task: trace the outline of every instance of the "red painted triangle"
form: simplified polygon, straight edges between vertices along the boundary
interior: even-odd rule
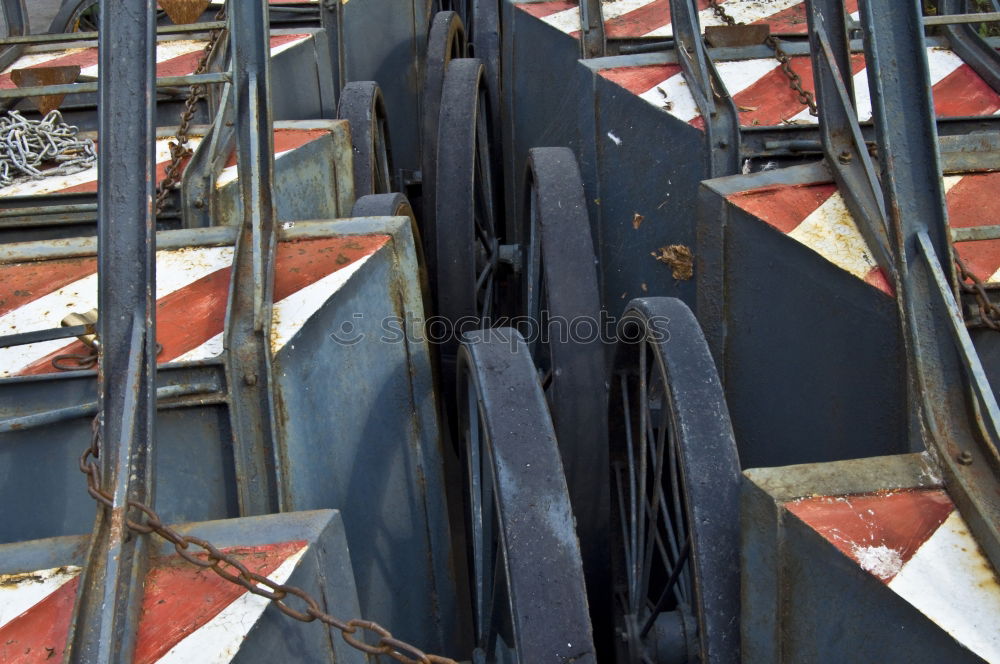
[[[867,552],[884,552],[894,563],[905,564],[922,544],[933,534],[955,508],[945,491],[936,489],[926,490],[909,490],[873,494],[838,496],[819,496],[786,503],[785,507],[844,553],[861,564],[861,559]],[[873,573],[886,583],[896,574],[890,570],[883,573]]]

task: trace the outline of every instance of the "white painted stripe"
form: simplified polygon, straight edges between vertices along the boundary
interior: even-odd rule
[[[271,603],[269,599],[246,592],[201,627],[182,640],[158,660],[158,664],[189,664],[194,661],[203,664],[228,664],[236,656],[250,631]],[[278,584],[283,584],[288,580],[308,547],[304,547],[289,557],[267,578]]]
[[[813,212],[794,229],[788,235],[815,251],[832,263],[861,279],[865,279],[872,269],[877,266],[840,193],[836,192]]]
[[[0,575],[0,627],[4,626],[46,598],[65,584],[79,575],[81,568],[73,566],[62,567],[35,571],[27,574],[9,575]]]
[[[97,277],[96,272],[26,304],[0,317],[0,335],[12,334],[59,327],[61,319],[73,312],[83,313],[97,307]],[[157,272],[156,295],[158,299],[184,287],[204,276],[231,265],[233,256],[233,247],[198,247],[157,252]],[[0,377],[13,375],[45,356],[66,346],[69,341],[62,339],[0,349]]]
[[[47,177],[43,179],[14,184],[0,189],[0,197],[27,196],[34,196],[55,193],[70,188],[97,181],[98,171],[96,163],[91,167],[73,174]],[[169,143],[175,138],[162,138],[156,140],[156,160],[158,164],[170,161]],[[202,139],[197,136],[191,136],[189,140],[189,148],[193,150],[197,148]]]
[[[271,352],[276,353],[289,342],[296,332],[361,268],[373,254],[369,254],[290,295],[274,305],[272,311]]]
[[[796,5],[801,4],[802,0],[772,0],[768,2],[760,2],[760,0],[730,0],[724,4],[727,13],[738,23],[754,23]],[[701,27],[726,25],[725,21],[716,15],[713,9],[707,8],[699,12],[698,16]],[[667,37],[672,36],[672,24],[665,24],[641,36],[644,37]]]
[[[75,54],[87,50],[87,48],[54,48],[56,49],[27,53],[18,58],[14,63],[9,66],[0,73],[8,74],[15,69],[27,68],[41,65],[54,59]]]
[[[967,648],[988,662],[1000,664],[1000,584],[988,561],[969,532],[967,525],[956,510],[916,552],[897,575],[889,582],[888,586]]]
[[[311,35],[305,35],[299,38],[274,47],[271,50],[271,57],[274,57],[281,53],[297,46],[311,39]]]
[[[579,7],[570,8],[539,19],[565,33],[569,34],[581,30]],[[618,0],[611,2],[607,0],[602,0],[602,9],[605,22],[641,8],[649,4],[655,0]]]
[[[221,355],[224,350],[224,333],[219,333],[204,343],[175,358],[172,362],[183,362],[203,360],[213,358]]]
[[[216,181],[216,188],[220,189],[226,185],[237,180],[238,178],[238,165],[231,165],[222,169],[219,174]],[[275,153],[275,161],[293,151],[291,150]]]
[[[204,40],[166,40],[158,43],[156,60],[158,64],[194,52],[203,51],[208,42]],[[92,77],[97,76],[98,72],[98,65],[94,64],[81,70],[81,75]],[[192,67],[192,71],[187,73],[193,73],[195,67]]]
[[[962,60],[950,50],[933,47],[928,47],[927,52],[931,86],[935,85],[963,64]],[[865,68],[853,76],[857,114],[860,122],[870,121],[872,117],[872,105],[868,83],[867,69]],[[819,119],[811,115],[807,108],[792,117],[790,121],[799,124],[817,124]]]
[[[638,96],[651,104],[665,110],[684,122],[689,122],[700,115],[696,104],[682,73],[678,73]],[[732,96],[748,87],[779,65],[776,61],[763,59],[748,60],[716,63],[717,69]]]

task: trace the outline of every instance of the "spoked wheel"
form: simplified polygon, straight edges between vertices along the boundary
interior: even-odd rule
[[[49,33],[57,34],[94,31],[98,31],[99,0],[65,0],[49,27]]]
[[[664,664],[677,662],[730,663],[739,662],[738,458],[727,409],[715,365],[696,319],[684,303],[669,297],[633,300],[619,325],[619,341],[610,397],[610,423],[612,494],[611,537],[615,598],[614,607],[618,662]]]
[[[343,88],[338,106],[338,117],[349,122],[351,133],[354,170],[355,196],[359,198],[372,194],[385,194],[393,191],[393,168],[385,103],[378,84],[371,81],[350,82]]]
[[[523,664],[558,662],[595,663],[579,549],[573,527],[573,518],[551,420],[527,349],[519,334],[510,328],[469,332],[459,354],[459,426],[465,478],[468,549],[476,646],[472,662],[516,662]]]
[[[510,313],[505,302],[510,295],[514,269],[519,261],[520,250],[516,245],[504,244],[505,237],[489,137],[489,101],[483,81],[483,67],[479,59],[460,59],[452,62],[446,75],[442,100],[438,142],[439,176],[437,186],[434,242],[437,247],[436,284],[438,313],[458,328],[476,327],[496,316]]]
[[[427,241],[425,252],[429,267],[434,270],[436,247],[433,246],[435,201],[436,190],[438,125],[445,74],[452,60],[467,57],[467,42],[465,30],[461,19],[455,11],[441,11],[434,16],[428,36],[426,66],[422,92],[421,128],[422,160],[422,221]]]

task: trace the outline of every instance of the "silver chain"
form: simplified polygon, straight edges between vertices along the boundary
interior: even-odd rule
[[[95,164],[97,157],[92,139],[78,139],[79,128],[65,123],[59,111],[53,110],[41,120],[30,120],[13,110],[8,112],[6,117],[0,117],[0,187],[60,175],[67,175],[84,170]]]

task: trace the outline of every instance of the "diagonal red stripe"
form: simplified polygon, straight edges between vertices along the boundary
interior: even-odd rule
[[[967,65],[963,64],[932,87],[936,115],[940,117],[954,117],[984,115],[991,115],[1000,110],[1000,96],[977,74]]]
[[[157,303],[157,341],[162,345],[162,353],[157,357],[159,363],[168,362],[199,346],[223,331],[230,279],[231,268],[224,268],[199,279],[184,287],[159,299]],[[360,236],[313,239],[280,243],[277,249],[273,300],[277,302],[376,251],[389,240],[389,236],[381,235]],[[34,362],[17,375],[39,375],[53,372],[52,360],[60,354],[87,354],[87,349],[82,342],[74,342]]]
[[[956,507],[942,489],[926,490],[907,490],[874,494],[841,496],[820,496],[786,503],[785,507],[848,556],[857,561],[873,548],[886,547],[885,559],[897,558],[904,565],[922,544],[935,532]],[[887,571],[878,575],[887,584],[896,572]]]
[[[79,583],[79,575],[64,584],[36,604],[30,609],[0,628],[0,662],[7,664],[37,664],[51,661],[60,663],[64,651],[77,590]]]
[[[620,67],[601,70],[600,75],[604,78],[637,95],[641,94],[649,90],[654,86],[681,72],[680,66],[667,64],[660,65],[650,65],[634,67]]]
[[[147,576],[134,659],[134,664],[153,664],[185,638],[208,622],[246,592],[242,587],[226,581],[209,569],[195,567],[175,555],[160,560]],[[263,546],[225,549],[228,553],[232,553],[251,571],[264,576],[270,575],[289,557],[307,545],[303,540]],[[249,624],[244,626],[247,631],[253,626]]]
[[[950,226],[961,228],[996,225],[1000,225],[1000,209],[996,204],[997,193],[1000,189],[1000,172],[972,174],[965,176],[950,189],[947,195],[947,202]],[[1000,240],[973,241],[955,243],[956,250],[973,274],[984,280],[988,280],[1000,267]]]
[[[520,3],[515,5],[521,10],[537,18],[542,18],[559,12],[578,7],[578,2],[571,0],[557,0],[550,2],[528,3]]]
[[[836,191],[836,185],[829,183],[820,184],[786,185],[767,187],[730,194],[726,199],[731,203],[764,221],[784,233],[789,233],[832,196]]]
[[[16,309],[96,272],[97,258],[73,258],[71,259],[33,262],[8,265],[0,269],[0,316]]]

